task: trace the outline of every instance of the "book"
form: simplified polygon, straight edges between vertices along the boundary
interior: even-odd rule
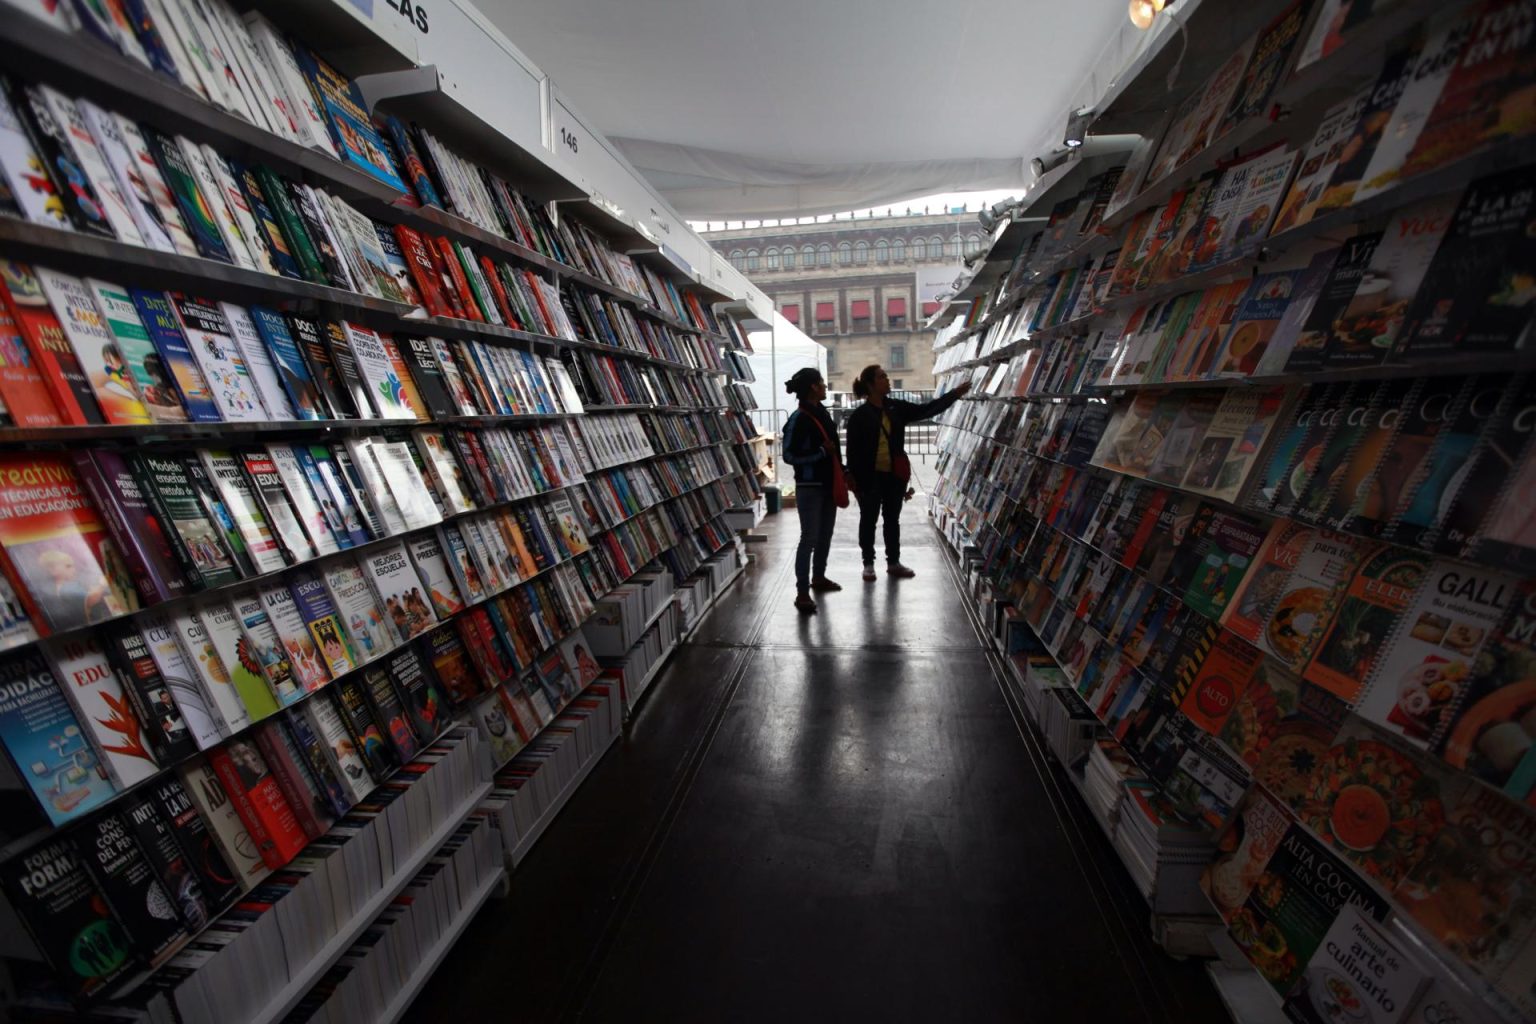
[[[270,533],[278,545],[285,562],[289,564],[305,561],[315,557],[316,550],[299,519],[275,462],[267,451],[253,450],[235,454],[248,481],[249,489],[259,506]]]
[[[348,346],[355,361],[369,401],[379,417],[386,419],[417,419],[417,414],[410,404],[403,384],[379,335],[372,330],[349,323],[343,324]]]
[[[293,680],[301,691],[308,693],[323,687],[330,680],[330,674],[288,587],[280,582],[259,590],[259,595],[270,624],[282,644]]]
[[[422,640],[423,653],[431,665],[432,671],[448,698],[453,704],[461,705],[471,700],[484,689],[481,676],[460,636],[452,626],[442,626],[432,630]]]
[[[448,714],[446,698],[441,685],[417,648],[409,647],[391,656],[387,664],[389,674],[409,714],[417,735],[423,742],[428,742],[442,731]]]
[[[237,737],[210,752],[209,761],[265,866],[274,869],[280,868],[301,851],[307,842],[307,838],[255,742],[244,737]]]
[[[220,310],[212,304],[179,294],[171,294],[170,298],[179,326],[196,363],[208,385],[223,420],[231,422],[265,422],[266,414],[248,368],[231,333],[231,329]]]
[[[1343,246],[1314,302],[1284,366],[1284,372],[1291,375],[1323,369],[1332,326],[1344,313],[1353,299],[1383,237],[1383,231],[1366,231],[1349,239]]]
[[[1386,643],[1419,586],[1430,560],[1427,554],[1384,544],[1367,554],[1351,579],[1334,617],[1316,647],[1316,652],[1304,671],[1305,678],[1353,703],[1377,662],[1387,650]]]
[[[10,320],[16,326],[33,357],[54,404],[68,424],[105,423],[90,383],[43,291],[40,282],[30,266],[10,261],[0,261],[0,296]]]
[[[389,673],[380,667],[364,672],[364,685],[373,716],[385,736],[398,763],[405,764],[415,757],[420,748],[421,743],[406,707],[391,681]]]
[[[290,576],[289,585],[297,611],[305,626],[321,661],[332,678],[337,678],[352,670],[358,663],[350,640],[327,590],[325,579],[318,572],[300,571]]]
[[[176,905],[169,896],[123,815],[117,812],[98,816],[72,836],[76,854],[85,865],[121,924],[133,949],[153,968],[163,963],[188,936]]]
[[[304,470],[300,459],[293,448],[285,444],[271,444],[266,447],[267,461],[279,480],[298,521],[314,551],[322,555],[335,553],[341,549],[339,541]],[[246,467],[251,468],[249,458]]]
[[[396,642],[390,627],[385,624],[383,612],[375,598],[373,590],[366,576],[356,564],[344,560],[326,567],[324,577],[332,601],[360,663],[371,660],[394,647]]]
[[[1382,656],[1378,658],[1356,709],[1359,715],[1415,749],[1427,749],[1443,718],[1449,714],[1471,675],[1479,651],[1516,597],[1518,577],[1495,570],[1476,568],[1446,559],[1437,559],[1429,565],[1414,596],[1401,615]]]
[[[364,683],[360,680],[348,679],[339,682],[332,692],[342,720],[352,736],[360,755],[375,779],[383,779],[397,764],[393,748],[386,739],[383,731],[370,706]]]
[[[93,194],[112,236],[130,245],[144,245],[125,198],[75,101],[48,85],[30,86],[26,89],[35,93],[47,107],[53,119],[53,132],[61,144],[60,149],[73,163],[79,177],[68,177],[70,189],[78,193],[83,186]]]
[[[153,381],[166,380],[174,389],[189,419],[195,422],[219,422],[223,417],[208,382],[192,355],[172,305],[164,293],[130,288],[129,293],[160,359],[158,370],[164,370],[164,378],[152,373],[147,374]]]
[[[410,444],[404,441],[374,440],[368,448],[407,528],[413,529],[433,525],[443,518],[431,498],[431,492],[416,465]]]
[[[338,154],[343,161],[354,166],[400,193],[409,192],[399,177],[387,148],[362,107],[352,84],[327,63],[305,47],[295,45],[294,54],[309,82],[318,107],[329,129]]]
[[[363,555],[360,563],[371,582],[379,604],[399,643],[403,643],[432,627],[438,619],[423,591],[422,578],[417,572],[404,543],[393,543]]]
[[[1336,611],[1347,583],[1362,555],[1362,542],[1356,538],[1320,528],[1313,530],[1281,587],[1265,625],[1255,641],[1258,646],[1293,671],[1301,672]]]
[[[245,888],[237,868],[227,861],[214,837],[208,821],[200,811],[177,773],[172,773],[153,784],[153,797],[160,813],[187,859],[207,902],[209,913],[216,914],[230,904]]]
[[[1208,505],[1202,507],[1189,527],[1164,584],[1181,596],[1185,604],[1212,620],[1218,620],[1266,540],[1266,530],[1260,521],[1240,513],[1221,512]]]
[[[247,635],[241,616],[230,602],[222,599],[208,599],[198,605],[196,615],[206,634],[210,646],[209,663],[222,666],[249,721],[260,721],[276,713],[279,706],[263,665]]]
[[[147,788],[125,798],[119,813],[126,827],[134,838],[150,870],[165,893],[169,907],[188,933],[196,933],[207,925],[210,911],[208,900],[188,855],[183,851],[172,830],[170,823]]]
[[[39,427],[62,426],[65,422],[50,394],[50,388],[17,325],[0,301],[0,398],[14,425],[21,427]]]
[[[178,423],[187,421],[188,415],[168,367],[151,338],[127,289],[98,279],[87,279],[86,284],[112,338],[122,362],[121,373],[132,383],[133,389],[151,419],[158,423]]]
[[[1347,904],[1340,908],[1327,932],[1317,944],[1300,978],[1285,998],[1285,1013],[1289,1019],[1306,1024],[1328,1024],[1344,1012],[1364,1024],[1396,1024],[1409,1019],[1410,1010],[1432,976],[1390,940],[1385,932],[1355,906]]]
[[[218,165],[218,154],[182,136],[177,136],[173,144],[179,148],[186,168],[190,173],[206,210],[234,265],[246,270],[260,270],[252,255],[246,237],[228,203],[228,198],[222,181],[213,168]]]
[[[288,322],[281,314],[262,306],[251,306],[249,312],[256,329],[270,356],[277,380],[288,400],[293,417],[302,420],[328,419],[328,411],[312,377],[306,360],[289,328]]]
[[[216,710],[210,706],[210,697],[197,676],[197,669],[188,663],[186,650],[182,644],[176,624],[166,616],[148,617],[138,624],[143,641],[166,688],[198,749],[205,750],[214,745],[227,735]]]
[[[1295,176],[1280,207],[1272,229],[1273,234],[1278,235],[1307,223],[1317,215],[1322,198],[1344,153],[1344,149],[1361,117],[1369,97],[1369,88],[1363,88],[1359,92],[1329,108],[1323,115],[1307,147],[1302,153]]]
[[[197,452],[201,465],[230,515],[255,569],[262,573],[274,571],[286,565],[282,550],[268,523],[261,504],[252,489],[237,457],[227,451],[202,449]]]
[[[1525,226],[1536,203],[1527,175],[1517,170],[1482,178],[1469,185],[1406,313],[1399,344],[1402,355],[1417,358],[1453,352],[1499,352],[1521,347],[1528,332],[1532,297],[1526,283],[1536,268],[1536,244],[1526,237]]]
[[[36,270],[37,278],[72,347],[106,421],[113,424],[142,425],[152,422],[129,373],[126,361],[84,281],[39,266]]]
[[[279,377],[276,365],[252,316],[245,308],[226,302],[221,302],[218,307],[229,327],[237,349],[248,371],[266,418],[278,421],[298,419],[288,397],[288,393]]]
[[[198,254],[205,258],[228,264],[235,262],[216,217],[212,203],[221,197],[205,195],[183,145],[185,140],[164,135],[149,126],[143,126],[143,135],[157,169],[173,198],[177,209]]]
[[[189,582],[196,589],[211,589],[233,582],[241,577],[220,536],[220,528],[208,515],[183,463],[174,458],[150,453],[140,453],[130,457],[129,463],[163,530],[170,540]]]
[[[0,656],[0,740],[15,769],[14,774],[24,782],[54,827],[79,818],[109,801],[117,790],[42,654],[32,648]]]
[[[140,601],[146,606],[191,592],[173,544],[133,470],[121,454],[107,449],[76,450],[72,457],[75,471],[105,522],[135,584]]]
[[[66,837],[55,837],[8,862],[0,871],[0,887],[56,979],[72,997],[86,998],[103,993],[139,965],[129,938],[75,846]]]
[[[465,603],[459,592],[445,560],[438,539],[434,536],[428,535],[408,542],[408,549],[413,565],[426,590],[426,597],[437,617],[445,620],[465,607]]]
[[[1215,132],[1216,137],[1222,136],[1244,120],[1267,115],[1271,97],[1285,74],[1305,23],[1308,4],[1293,1],[1257,34],[1249,61]]]
[[[171,234],[172,229],[164,220],[162,211],[138,163],[137,155],[125,137],[116,116],[85,100],[75,103],[79,114],[109,170],[114,183],[143,245],[167,253],[178,252],[178,247]],[[174,228],[185,234],[178,217]]]
[[[1434,547],[1441,523],[1465,488],[1485,440],[1492,435],[1511,413],[1516,390],[1507,387],[1507,379],[1480,375],[1464,382],[1464,388],[1448,397],[1442,393],[1439,406],[1418,407],[1408,427],[1420,430],[1422,441],[1412,453],[1418,456],[1402,495],[1381,535],[1395,542],[1425,548]]]
[[[341,550],[348,550],[369,540],[362,527],[360,515],[350,504],[350,498],[340,486],[339,471],[324,446],[307,446],[300,444],[289,449],[296,460],[323,519]],[[348,503],[338,506],[338,494]],[[326,462],[327,471],[322,473],[321,458]],[[317,450],[322,458],[315,456]]]
[[[123,790],[154,775],[159,768],[145,735],[145,728],[124,692],[123,687],[105,651],[90,636],[50,641],[44,651],[54,670],[54,677],[95,747],[101,763],[117,790]]]
[[[0,84],[0,175],[20,213],[30,222],[61,229],[70,228],[70,219],[53,177],[13,100],[20,93],[7,82]],[[25,96],[20,96],[20,102],[25,103]]]
[[[208,836],[224,862],[233,873],[240,891],[246,892],[263,880],[269,870],[256,843],[241,818],[235,803],[214,769],[207,762],[195,761],[180,768],[176,773],[188,798],[205,823]]]
[[[141,735],[154,754],[156,762],[162,766],[173,764],[194,754],[198,748],[164,678],[161,674],[142,632],[133,623],[120,623],[103,631],[101,642],[142,727]]]
[[[1341,153],[1317,206],[1318,213],[1346,208],[1353,202],[1357,190],[1394,109],[1412,79],[1422,40],[1417,38],[1389,52],[1374,82],[1366,93],[1360,115],[1342,146]]]
[[[303,693],[300,683],[295,679],[285,644],[268,616],[263,595],[255,591],[243,591],[232,595],[230,607],[241,630],[243,643],[239,644],[237,659],[245,669],[260,676],[279,705],[285,707],[297,701]]]

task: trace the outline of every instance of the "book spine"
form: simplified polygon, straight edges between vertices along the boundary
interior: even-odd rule
[[[183,538],[174,525],[174,521],[169,509],[153,483],[152,475],[140,456],[132,455],[128,459],[129,467],[140,490],[161,525],[162,531],[170,543],[189,585],[195,590],[205,589],[205,580]]]

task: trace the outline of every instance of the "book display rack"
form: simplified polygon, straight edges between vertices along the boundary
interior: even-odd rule
[[[594,609],[640,577],[689,593],[695,620],[745,561],[724,515],[757,499],[740,314],[714,308],[726,295],[645,239],[596,197],[450,95],[434,68],[417,68],[372,27],[324,4],[231,6],[223,0],[151,0],[130,4],[0,4],[7,67],[0,80],[0,725],[7,817],[0,849],[7,961],[31,1010],[100,1009],[153,1020],[398,1019],[475,912],[497,889],[622,729],[628,649],[604,660],[582,632]]]
[[[974,392],[944,416],[935,521],[974,571],[973,586],[1031,712],[1149,903],[1158,931],[1191,914],[1212,922],[1230,962],[1213,972],[1239,1019],[1522,1020],[1536,1019],[1536,685],[1531,678],[1536,559],[1531,321],[1536,294],[1536,116],[1531,105],[1536,7],[1516,0],[1448,4],[1312,2],[1178,6],[1189,44],[1152,49],[1099,100],[1094,131],[1141,135],[1121,156],[1071,161],[1032,188],[959,297],[964,311],[940,333],[935,370],[947,388],[970,380]]]

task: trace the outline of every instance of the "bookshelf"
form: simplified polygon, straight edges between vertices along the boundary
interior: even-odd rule
[[[1221,955],[1211,972],[1237,1020],[1314,1019],[1325,972],[1350,976],[1327,952],[1343,940],[1388,950],[1394,964],[1382,983],[1403,1019],[1533,1019],[1528,973],[1536,942],[1523,908],[1536,891],[1527,856],[1536,819],[1519,765],[1530,742],[1510,716],[1523,678],[1533,582],[1525,483],[1536,452],[1522,423],[1531,403],[1530,296],[1509,297],[1480,265],[1513,274],[1529,260],[1509,248],[1536,172],[1530,119],[1494,117],[1529,86],[1528,12],[1515,3],[1354,5],[1318,4],[1175,5],[1187,39],[1170,25],[1097,100],[1093,133],[1136,133],[1147,141],[1110,162],[1070,161],[1027,193],[943,321],[935,351],[940,387],[974,386],[943,419],[935,523],[969,572],[1029,711],[1153,909],[1154,931]],[[1158,911],[1170,905],[1194,913],[1182,923]]]
[[[136,27],[18,1],[0,7],[0,39],[7,47],[0,239],[7,348],[0,450],[9,489],[0,556],[7,610],[0,651],[11,689],[53,716],[52,754],[10,706],[0,713],[0,742],[33,786],[7,791],[0,863],[14,929],[5,946],[26,1006],[111,1008],[146,1019],[301,1020],[319,1012],[397,1020],[477,911],[493,896],[622,731],[621,669],[596,664],[583,645],[592,609],[642,574],[685,588],[700,616],[741,569],[741,553],[724,516],[761,493],[743,453],[754,434],[731,356],[746,345],[738,316],[768,301],[651,203],[648,225],[599,195],[651,196],[625,164],[575,166],[551,150],[547,79],[467,6],[435,12],[430,41],[343,3],[147,4]],[[112,968],[73,969],[60,954],[73,926],[111,930]],[[77,574],[45,592],[32,545],[67,538]],[[458,879],[432,923],[413,918],[396,897],[441,885],[445,870]],[[137,896],[174,904],[174,934],[151,950]],[[114,821],[131,822],[118,862],[89,857],[84,837]],[[25,900],[44,859],[69,884],[45,913]],[[243,882],[212,890],[214,859]],[[46,537],[17,522],[55,514]],[[391,934],[387,964],[370,943]],[[69,166],[72,190],[48,176]]]

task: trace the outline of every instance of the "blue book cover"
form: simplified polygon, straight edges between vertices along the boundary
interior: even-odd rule
[[[290,577],[289,589],[320,658],[328,669],[333,679],[351,671],[358,663],[344,627],[333,603],[323,577],[315,572],[304,570]]]
[[[142,289],[131,289],[130,294],[170,380],[179,394],[190,419],[195,422],[221,422],[222,418],[206,379],[195,361],[177,321],[174,310],[164,293]]]
[[[334,140],[345,161],[401,193],[407,193],[408,189],[398,174],[386,145],[370,121],[351,82],[305,47],[294,46],[295,55],[313,88]]]
[[[5,658],[0,664],[0,741],[54,827],[78,818],[109,800],[116,792],[96,752],[39,651],[33,648]]]
[[[233,177],[245,198],[256,226],[259,240],[271,257],[274,265],[280,274],[293,280],[305,280],[303,273],[283,233],[276,215],[267,202],[256,175],[250,167],[231,160],[230,165]]]
[[[313,776],[319,783],[332,811],[338,816],[347,814],[352,805],[348,790],[336,775],[336,769],[327,752],[327,746],[311,727],[307,718],[296,709],[290,709],[284,713],[284,721]]]
[[[309,447],[297,445],[292,450],[308,482],[325,520],[341,549],[346,551],[361,542],[350,528],[350,524],[344,514],[342,506],[338,504]]]
[[[123,6],[133,26],[134,32],[155,70],[177,82],[183,84],[180,72],[156,25],[145,0],[124,0]]]
[[[280,382],[300,420],[316,420],[325,418],[323,400],[283,316],[269,308],[252,305],[248,311],[259,335],[271,355]]]
[[[324,490],[316,488],[316,494],[324,507],[327,496],[340,516],[341,528],[334,528],[339,540],[344,535],[351,539],[353,546],[366,543],[377,535],[370,531],[365,512],[357,506],[336,455],[330,449],[322,445],[311,445],[306,452],[323,482]],[[305,472],[309,472],[307,461]]]

